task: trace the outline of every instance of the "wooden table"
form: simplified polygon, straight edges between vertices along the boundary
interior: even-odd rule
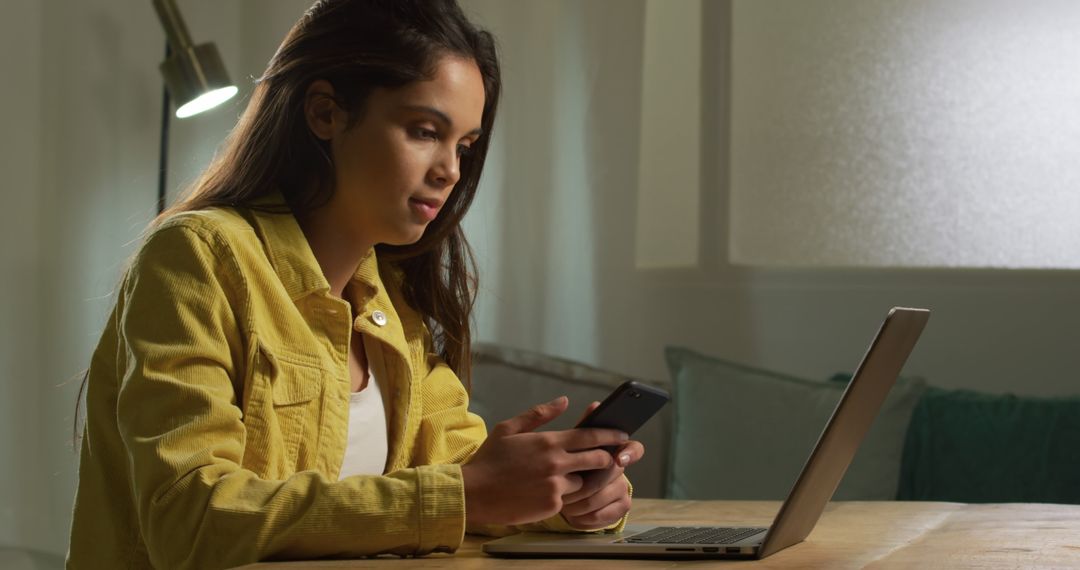
[[[806,541],[759,561],[700,561],[604,560],[500,559],[487,556],[479,550],[486,538],[469,536],[455,556],[439,555],[416,559],[381,557],[377,559],[252,564],[245,569],[284,570],[288,568],[430,568],[493,569],[514,568],[579,569],[586,565],[591,569],[716,567],[793,568],[977,568],[1080,567],[1080,505],[1018,504],[975,505],[952,503],[907,502],[832,502]],[[631,518],[634,523],[691,525],[702,524],[768,526],[779,506],[779,502],[735,501],[683,501],[636,499]]]

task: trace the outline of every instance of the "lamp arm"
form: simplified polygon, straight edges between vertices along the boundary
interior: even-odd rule
[[[171,102],[168,88],[163,84],[162,89],[162,99],[160,135],[159,144],[158,190],[156,203],[157,214],[161,214],[166,208],[167,196],[166,188],[167,184],[169,138]],[[171,55],[171,46],[166,41],[165,50],[166,61]]]
[[[174,1],[175,0],[153,0],[153,4],[173,50],[177,52],[182,52],[192,47],[192,41],[185,23]]]

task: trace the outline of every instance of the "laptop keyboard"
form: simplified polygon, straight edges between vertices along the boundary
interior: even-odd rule
[[[767,528],[711,527],[657,527],[644,532],[625,538],[622,542],[633,543],[678,544],[730,544],[740,541],[767,530]]]

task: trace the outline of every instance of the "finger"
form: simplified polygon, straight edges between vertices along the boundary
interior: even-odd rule
[[[628,491],[625,480],[620,478],[620,480],[615,481],[601,489],[596,493],[586,499],[572,503],[567,503],[564,498],[562,513],[571,516],[580,516],[595,512],[602,509],[626,496]]]
[[[567,451],[573,451],[593,449],[607,446],[616,447],[620,446],[628,441],[628,434],[617,430],[596,428],[576,428],[559,432],[553,434],[558,444]]]
[[[594,449],[567,453],[565,462],[561,466],[561,470],[566,473],[570,473],[602,469],[606,469],[614,465],[614,460],[610,453],[601,449]]]
[[[590,471],[582,474],[584,480],[584,484],[580,489],[573,493],[568,495],[564,495],[563,500],[564,504],[576,503],[592,496],[609,485],[616,479],[622,477],[623,473],[623,469],[613,464],[605,469]]]
[[[564,515],[571,526],[581,529],[597,529],[609,526],[617,522],[629,512],[631,505],[631,500],[629,496],[624,496],[619,499],[593,512],[578,516],[570,516]]]
[[[643,457],[645,452],[643,444],[637,441],[632,440],[625,443],[615,453],[615,460],[617,465],[624,468],[637,462]]]
[[[588,405],[586,409],[578,421],[574,426],[580,425],[585,419],[590,414],[597,408],[599,407],[600,403],[599,401],[594,401]]]
[[[492,429],[492,435],[506,436],[533,431],[556,418],[567,409],[569,402],[567,396],[561,396],[547,403],[536,405],[519,415],[499,423]]]
[[[580,475],[576,473],[569,473],[564,477],[565,481],[565,486],[562,495],[571,494],[575,493],[583,487],[584,483],[584,478]]]

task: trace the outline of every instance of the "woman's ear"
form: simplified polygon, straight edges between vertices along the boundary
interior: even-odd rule
[[[305,95],[304,110],[305,118],[309,128],[315,136],[322,140],[331,140],[340,132],[344,130],[344,113],[336,102],[333,86],[327,80],[316,80],[308,88]]]

